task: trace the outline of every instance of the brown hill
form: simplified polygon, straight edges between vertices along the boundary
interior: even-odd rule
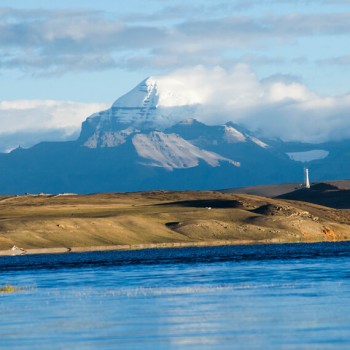
[[[172,247],[195,245],[210,245],[268,243],[326,241],[350,240],[350,210],[338,210],[309,203],[247,195],[205,191],[172,192],[164,191],[137,193],[81,195],[34,195],[7,197],[0,198],[0,251],[0,255],[46,252],[79,251],[115,249],[131,249],[163,246]],[[328,193],[339,190],[329,188],[322,191]],[[14,251],[9,250],[14,246],[20,247]]]

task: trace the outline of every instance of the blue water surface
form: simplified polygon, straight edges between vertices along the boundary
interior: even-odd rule
[[[147,249],[149,250],[0,257],[0,286],[11,284],[23,289],[17,293],[0,294],[0,348],[9,349],[350,349],[350,243],[295,244],[171,249]]]

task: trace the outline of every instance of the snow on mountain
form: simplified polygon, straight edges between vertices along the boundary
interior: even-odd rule
[[[259,139],[255,137],[250,135],[249,138],[251,141],[257,145],[262,148],[267,148],[270,146]]]
[[[191,118],[182,121],[165,130],[165,132],[178,134],[185,139],[199,147],[212,146],[216,146],[226,144],[234,146],[240,143],[253,143],[261,148],[269,148],[269,145],[255,137],[247,130],[231,122],[224,125],[207,125],[198,121],[198,120]]]
[[[143,81],[130,91],[115,101],[111,108],[92,115],[83,123],[80,138],[80,143],[89,148],[104,147],[116,147],[123,143],[133,130],[140,132],[161,131],[168,129],[172,132],[178,133],[188,141],[198,141],[202,146],[207,139],[209,144],[214,142],[215,144],[224,142],[230,144],[252,141],[260,147],[267,148],[266,144],[254,137],[248,132],[244,132],[233,123],[217,126],[209,126],[197,121],[203,111],[203,106],[196,104],[187,104],[189,100],[182,93],[178,85],[176,91],[171,91],[168,86],[158,82],[156,78],[150,77]],[[193,135],[192,139],[184,136],[183,132],[188,135]],[[181,130],[180,134],[176,129]],[[191,130],[185,131],[186,128]]]
[[[180,92],[174,93],[164,86],[160,89],[157,80],[151,77],[146,79],[129,92],[116,100],[110,109],[92,115],[83,123],[79,143],[86,148],[116,148],[129,141],[130,160],[136,156],[142,159],[142,165],[160,167],[170,170],[175,169],[193,168],[204,162],[213,167],[218,167],[222,161],[237,167],[241,164],[233,159],[239,157],[243,160],[242,151],[245,146],[240,146],[240,151],[235,149],[236,144],[245,144],[250,150],[252,143],[262,148],[269,147],[265,143],[251,135],[248,131],[230,122],[225,125],[207,125],[195,119],[196,113],[200,113],[199,105],[186,105],[188,100]]]
[[[143,81],[130,91],[116,100],[112,106],[112,107],[117,108],[126,108],[145,107],[143,108],[152,107],[157,107],[159,98],[157,83],[155,79],[150,77]]]
[[[199,165],[199,161],[202,160],[214,167],[218,166],[220,161],[225,161],[237,167],[241,165],[239,163],[227,158],[221,156],[213,152],[206,151],[197,147],[175,134],[165,134],[161,132],[152,132],[148,134],[138,134],[133,137],[132,141],[139,156],[150,161],[149,165],[161,167],[171,170],[175,168],[191,168]]]
[[[120,131],[131,127],[143,130],[149,130],[156,129],[161,130],[172,125],[181,120],[192,117],[196,113],[197,105],[179,105],[180,101],[177,101],[177,95],[166,91],[162,93],[158,88],[157,81],[151,77],[146,79],[129,92],[116,100],[110,109],[94,114],[87,118],[82,127],[81,138],[86,140],[90,137],[98,130],[99,134],[93,137],[103,137],[103,133]],[[165,106],[159,103],[161,96]]]
[[[243,133],[242,133],[236,129],[231,126],[224,125],[224,135],[223,137],[226,142],[229,143],[245,142],[246,140],[246,138]]]

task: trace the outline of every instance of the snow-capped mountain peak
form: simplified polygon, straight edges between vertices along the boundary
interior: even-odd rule
[[[207,125],[200,121],[200,111],[204,110],[197,105],[185,105],[186,99],[179,90],[173,94],[168,87],[158,83],[157,79],[150,77],[143,81],[130,91],[115,101],[110,109],[96,113],[88,118],[83,124],[79,141],[81,145],[87,148],[118,148],[130,151],[130,159],[135,159],[148,167],[159,167],[169,170],[191,168],[206,164],[212,167],[217,167],[224,163],[239,167],[240,163],[236,161],[237,157],[242,158],[239,150],[265,148],[269,146],[256,138],[243,128],[230,122],[224,125]]]
[[[157,130],[163,130],[181,120],[191,118],[196,114],[197,109],[197,105],[181,105],[181,101],[177,101],[178,97],[176,94],[171,94],[167,89],[162,93],[159,89],[157,79],[150,77],[143,81],[130,91],[115,101],[111,108],[92,115],[83,123],[80,139],[84,144],[88,138],[95,137],[97,131],[100,138],[105,132],[112,133],[130,128],[136,128],[144,131]],[[161,95],[163,102],[166,105],[161,105],[160,100]]]
[[[157,82],[153,77],[149,77],[143,81],[134,88],[129,92],[119,98],[113,103],[112,108],[148,108],[153,107],[153,108],[157,107],[159,98]]]

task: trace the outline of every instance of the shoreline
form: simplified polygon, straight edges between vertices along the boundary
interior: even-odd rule
[[[0,257],[5,256],[41,255],[42,254],[65,254],[74,253],[95,252],[118,251],[128,251],[148,249],[176,248],[199,247],[231,246],[248,245],[280,244],[314,243],[331,242],[341,242],[341,240],[337,241],[291,241],[275,238],[274,239],[254,240],[225,240],[209,241],[187,242],[157,243],[131,244],[119,245],[98,246],[76,247],[37,248],[26,249],[20,248],[16,250],[9,249],[7,250],[0,250]]]
[[[209,241],[187,242],[157,243],[132,244],[118,245],[98,246],[76,247],[37,248],[25,249],[21,248],[17,250],[0,250],[0,256],[15,256],[47,254],[81,253],[86,252],[122,251],[126,251],[148,249],[174,248],[193,247],[208,247],[213,246],[236,245],[264,244],[275,243],[288,243],[281,240],[272,239],[274,240],[263,240],[259,241],[253,240],[227,240]]]

